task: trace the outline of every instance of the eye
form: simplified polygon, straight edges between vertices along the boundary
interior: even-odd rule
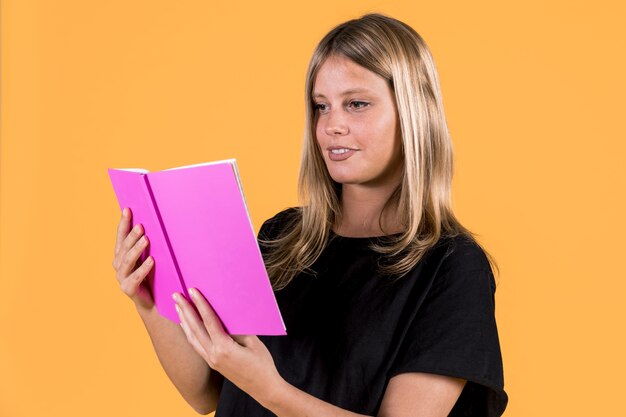
[[[365,107],[369,105],[369,103],[361,101],[353,101],[349,104],[353,105],[354,104],[357,109]]]
[[[319,103],[321,104],[318,104],[314,103],[313,109],[315,110],[313,111],[325,110],[321,107],[324,106],[326,105]]]

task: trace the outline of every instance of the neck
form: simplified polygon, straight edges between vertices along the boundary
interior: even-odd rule
[[[379,224],[379,218],[388,199],[392,194],[398,183],[392,183],[373,187],[357,184],[343,184],[341,196],[342,218],[339,224],[337,224],[335,229],[337,233],[341,235],[357,237],[364,236],[376,236],[396,233],[401,231],[401,227],[398,223],[397,207],[388,207],[381,220],[382,230]]]

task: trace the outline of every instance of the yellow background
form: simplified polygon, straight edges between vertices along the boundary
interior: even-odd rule
[[[139,316],[119,288],[111,265],[119,210],[106,168],[143,167],[152,171],[236,156],[255,229],[278,210],[297,204],[296,189],[304,116],[303,98],[306,67],[314,46],[332,26],[371,11],[387,13],[415,27],[431,48],[440,74],[444,104],[456,152],[454,195],[456,213],[497,259],[501,269],[497,294],[497,315],[505,368],[505,387],[510,396],[506,417],[616,415],[623,406],[626,299],[626,275],[624,271],[625,156],[624,99],[626,92],[624,5],[618,1],[482,1],[238,2],[127,0],[3,0],[2,5],[0,211],[0,416],[195,416],[162,371]]]

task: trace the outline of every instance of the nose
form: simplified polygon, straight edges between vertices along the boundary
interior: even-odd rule
[[[337,110],[330,110],[326,116],[326,120],[325,131],[328,135],[346,135],[349,131],[345,118],[342,114],[341,109]]]

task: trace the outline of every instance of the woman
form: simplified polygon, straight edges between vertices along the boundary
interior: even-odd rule
[[[453,159],[435,66],[426,44],[414,30],[398,20],[375,13],[335,26],[319,43],[309,65],[306,86],[307,116],[299,188],[302,206],[285,209],[263,224],[258,238],[287,330],[288,336],[231,336],[226,333],[205,298],[196,291],[189,291],[200,316],[180,294],[173,294],[181,319],[181,328],[158,315],[143,282],[152,264],[135,265],[147,243],[140,226],[129,235],[130,215],[126,209],[119,226],[114,264],[121,287],[134,302],[145,323],[163,367],[184,398],[201,414],[217,410],[216,416],[363,416],[500,416],[507,404],[494,310],[495,283],[487,254],[453,215],[450,202]]]

